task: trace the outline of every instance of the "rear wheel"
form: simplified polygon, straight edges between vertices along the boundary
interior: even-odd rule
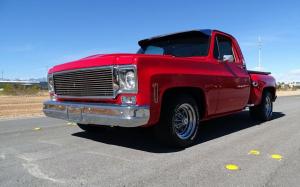
[[[251,117],[257,120],[263,121],[267,121],[272,119],[273,109],[273,105],[272,96],[270,92],[264,92],[261,100],[261,104],[258,105],[253,107],[250,107],[250,113]]]
[[[178,147],[187,147],[195,143],[197,139],[199,123],[199,113],[198,106],[195,100],[191,97],[187,95],[183,95],[175,98],[171,101],[165,102],[162,111],[160,123],[155,127],[155,131],[159,138],[161,140],[171,146]]]
[[[76,124],[83,130],[89,132],[101,132],[105,131],[110,127],[97,125],[88,124]]]

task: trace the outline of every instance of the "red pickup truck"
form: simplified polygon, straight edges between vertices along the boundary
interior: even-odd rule
[[[236,40],[233,36],[217,30],[193,30],[183,32],[159,36],[138,41],[140,48],[136,54],[119,54],[95,55],[71,62],[55,66],[49,70],[48,77],[49,90],[51,99],[44,102],[43,110],[46,116],[63,119],[75,122],[85,131],[94,131],[114,126],[129,127],[153,127],[161,139],[173,146],[186,147],[194,144],[197,138],[201,121],[235,113],[249,107],[250,115],[258,120],[265,121],[272,119],[273,103],[276,98],[275,79],[266,72],[247,71],[241,50]]]

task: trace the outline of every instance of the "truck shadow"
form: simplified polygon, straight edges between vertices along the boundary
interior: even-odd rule
[[[107,144],[115,145],[149,152],[156,153],[163,153],[176,152],[184,149],[180,149],[170,148],[164,145],[157,141],[153,133],[152,129],[144,128],[112,128],[107,131],[100,133],[88,133],[84,131],[78,132],[71,135]],[[239,113],[207,121],[201,123],[199,140],[197,144],[199,144],[233,133],[253,127],[257,125],[262,125],[266,124],[250,119],[248,111],[244,111]],[[285,114],[278,112],[274,112],[272,121],[285,116]]]

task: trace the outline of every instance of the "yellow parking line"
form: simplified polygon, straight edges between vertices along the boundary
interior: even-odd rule
[[[239,170],[240,169],[239,166],[238,166],[234,164],[227,164],[225,167],[226,169],[231,170]]]
[[[281,155],[277,154],[273,154],[272,153],[271,158],[278,160],[281,160],[283,157]]]
[[[76,123],[70,122],[66,123],[71,126],[76,126]]]
[[[256,150],[250,150],[248,153],[248,155],[260,155],[260,151]]]

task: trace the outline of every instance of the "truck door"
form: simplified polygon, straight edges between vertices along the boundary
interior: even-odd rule
[[[221,71],[221,73],[218,77],[219,89],[219,94],[217,107],[216,112],[218,114],[223,113],[240,110],[244,108],[248,102],[250,91],[250,79],[247,71],[243,64],[243,59],[239,54],[236,47],[237,43],[235,44],[233,40],[229,37],[221,34],[217,34],[215,38],[214,53],[214,57],[218,60]]]

